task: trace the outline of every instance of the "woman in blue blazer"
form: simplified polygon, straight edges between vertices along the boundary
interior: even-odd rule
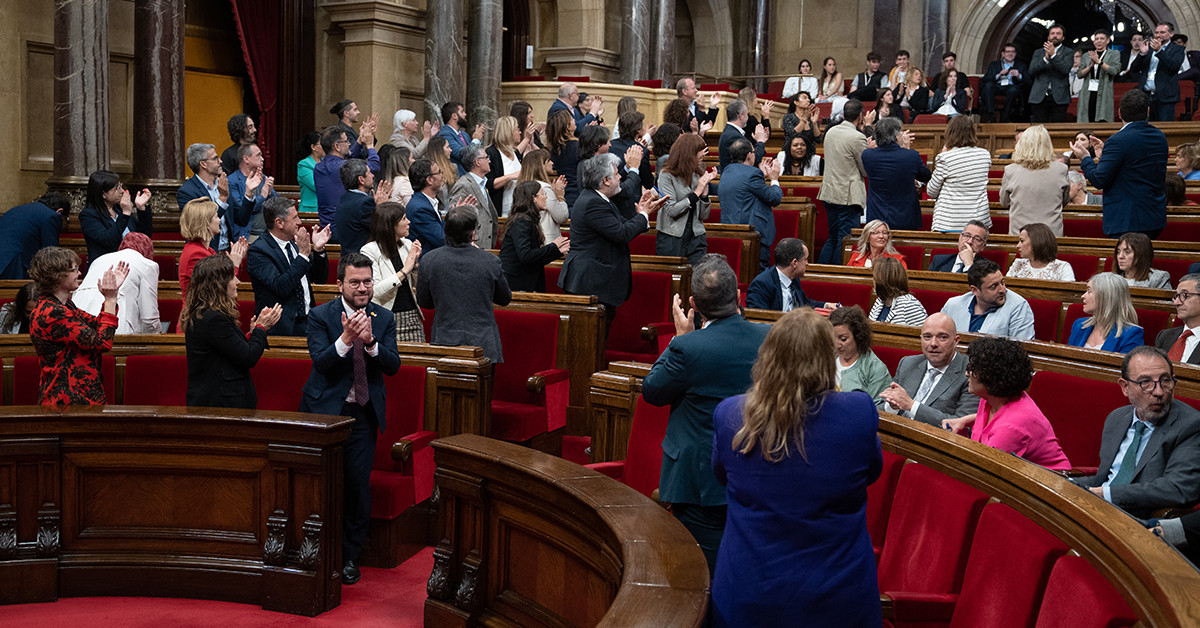
[[[1091,317],[1074,320],[1068,345],[1124,353],[1144,344],[1144,330],[1138,324],[1137,315],[1132,303],[1128,283],[1121,277],[1108,272],[1095,275],[1088,281],[1087,288],[1082,297],[1084,313]]]

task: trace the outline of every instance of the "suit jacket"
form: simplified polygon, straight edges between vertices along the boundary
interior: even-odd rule
[[[373,196],[368,193],[363,193],[357,190],[348,190],[343,195],[338,203],[335,223],[339,238],[342,255],[352,252],[358,252],[369,238],[370,222],[376,206]]]
[[[481,249],[491,249],[498,245],[497,237],[499,214],[497,207],[493,205],[490,195],[478,185],[471,175],[467,174],[459,177],[451,189],[449,197],[452,206],[457,199],[470,195],[474,195],[477,201],[474,206],[478,216],[476,227],[475,242]],[[485,178],[485,186],[490,187],[490,183]]]
[[[212,310],[204,310],[185,332],[188,372],[186,401],[188,406],[201,406],[254,409],[257,405],[256,391],[250,371],[257,363],[268,344],[267,332],[261,327],[255,326],[248,339],[231,316]]]
[[[1127,55],[1132,54],[1132,49],[1128,49],[1122,53],[1123,58],[1122,73],[1118,75],[1116,82],[1128,82],[1135,83],[1140,87],[1144,84],[1145,78],[1149,65],[1149,55],[1136,55],[1131,63]]]
[[[1200,413],[1177,399],[1172,402],[1170,411],[1153,430],[1138,462],[1130,484],[1110,487],[1111,502],[1136,517],[1145,518],[1154,510],[1165,507],[1189,506],[1200,500]],[[1077,485],[1090,488],[1100,486],[1107,480],[1120,445],[1126,435],[1134,415],[1133,406],[1126,406],[1112,412],[1105,421],[1100,450],[1100,463],[1097,475],[1076,480]]]
[[[1120,70],[1120,55],[1118,51],[1111,49],[1107,49],[1101,58],[1101,62],[1110,68],[1106,71],[1097,66],[1084,77],[1084,85],[1080,92],[1077,107],[1077,122],[1102,121],[1115,121],[1113,79]],[[1089,120],[1088,112],[1093,92],[1088,88],[1091,78],[1099,81],[1098,88],[1095,93],[1097,98],[1095,120]],[[1090,55],[1084,54],[1081,60],[1080,71],[1092,66]]]
[[[435,310],[430,342],[439,345],[468,345],[481,347],[485,356],[495,363],[503,362],[502,346],[492,304],[504,306],[510,302],[512,294],[498,258],[484,250],[469,246],[447,246],[422,255],[417,284],[417,302],[420,307]]]
[[[943,420],[960,417],[976,412],[980,398],[968,392],[968,385],[965,373],[967,359],[965,355],[956,352],[946,369],[924,402],[920,403],[914,416],[905,411],[903,415],[940,428]],[[915,397],[930,366],[927,358],[923,355],[911,355],[901,359],[897,367],[896,374],[892,381],[898,384],[911,397]]]
[[[1177,340],[1184,330],[1184,326],[1180,326],[1163,330],[1157,335],[1154,345],[1159,348],[1168,352]],[[1198,347],[1185,363],[1196,365],[1200,365],[1200,347]]]
[[[244,197],[235,197],[231,193],[223,207],[218,200],[218,215],[221,219],[221,233],[213,238],[208,245],[215,250],[222,250],[221,244],[224,243],[224,250],[229,248],[229,235],[236,227],[244,227],[250,223],[252,206],[240,202]],[[185,204],[197,198],[206,199],[211,199],[207,188],[198,176],[193,176],[184,182],[177,192],[177,201],[181,211]]]
[[[654,173],[651,165],[650,150],[645,150],[642,162],[638,170],[641,184],[644,189],[653,189],[655,180]],[[609,151],[620,159],[622,165],[625,165],[625,155],[628,149],[636,143],[636,138],[619,138],[611,141]]]
[[[297,327],[297,318],[304,313],[304,300],[308,299],[311,307],[316,308],[316,303],[311,292],[305,294],[300,281],[301,277],[307,277],[310,284],[326,282],[328,272],[328,259],[326,253],[313,251],[308,261],[299,255],[289,264],[286,256],[269,232],[250,245],[247,255],[247,266],[255,296],[255,312],[279,303],[282,307],[281,319],[270,330],[269,335],[299,336],[305,334],[305,329]]]
[[[340,415],[353,384],[353,347],[344,357],[337,353],[336,342],[343,331],[341,317],[346,311],[343,299],[340,297],[312,309],[307,330],[307,345],[314,365],[310,376],[303,388],[299,411],[319,414]],[[397,374],[400,364],[396,336],[396,327],[393,313],[370,301],[366,307],[378,351],[376,356],[365,354],[366,369],[371,407],[381,432],[385,431],[386,390],[383,377]]]
[[[337,155],[328,154],[313,168],[313,181],[317,197],[319,224],[323,226],[332,224],[331,230],[334,238],[339,238],[336,222],[336,209],[343,194],[347,191],[341,180],[340,169],[346,160]],[[378,175],[380,168],[378,156],[374,149],[367,149],[354,142],[351,147],[349,158],[366,159],[370,171]]]
[[[449,124],[442,124],[439,129],[438,135],[446,139],[447,143],[451,149],[451,157],[458,168],[458,176],[463,177],[469,168],[464,167],[463,160],[466,147],[472,143],[472,139],[467,133],[456,128],[452,129]]]
[[[579,135],[583,127],[588,125],[597,120],[596,117],[590,113],[585,114],[576,107],[571,107],[557,98],[551,105],[547,114],[547,120],[554,114],[561,110],[567,110],[572,116],[576,124],[575,136]]]
[[[1129,122],[1106,141],[1098,164],[1089,155],[1083,158],[1081,168],[1087,179],[1095,186],[1104,190],[1102,229],[1110,238],[1129,231],[1147,231],[1164,228],[1166,224],[1166,203],[1164,178],[1162,165],[1168,158],[1168,145],[1164,134],[1146,121]]]
[[[861,161],[869,181],[865,218],[869,221],[877,219],[884,221],[892,230],[921,230],[922,224],[919,200],[914,181],[928,182],[932,174],[917,151],[903,148],[897,144],[888,144],[863,151]]]
[[[553,242],[541,243],[539,239],[541,235],[540,226],[527,218],[509,219],[499,255],[505,276],[511,289],[515,291],[534,292],[546,292],[545,271],[546,265],[562,256],[558,248]]]
[[[1109,331],[1100,350],[1122,353],[1126,353],[1139,346],[1144,345],[1144,331],[1142,327],[1136,325],[1124,328],[1123,333],[1118,336],[1115,327]],[[1090,326],[1085,328],[1083,324],[1087,317],[1081,317],[1073,322],[1068,342],[1069,346],[1083,347],[1094,329]],[[1160,332],[1160,336],[1166,332]]]
[[[866,202],[866,190],[863,178],[866,174],[863,166],[862,155],[867,146],[866,137],[850,122],[844,121],[826,131],[824,142],[824,157],[825,169],[817,200],[840,205],[852,205],[862,207]]]
[[[1185,47],[1174,44],[1168,44],[1156,52],[1150,50],[1147,54],[1147,72],[1149,68],[1149,56],[1153,55],[1159,59],[1154,76],[1155,90],[1151,100],[1160,103],[1175,103],[1180,101],[1180,94],[1177,75],[1185,57]],[[1146,88],[1146,80],[1142,80],[1141,86]]]
[[[14,207],[0,216],[0,279],[24,280],[28,278],[28,269],[30,261],[37,251],[48,246],[59,246],[59,234],[63,223],[62,214],[37,201]]]
[[[762,170],[756,167],[738,163],[730,164],[722,176],[720,186],[720,198],[723,209],[720,220],[724,224],[750,224],[760,235],[762,244],[760,261],[763,268],[769,265],[771,246],[775,239],[776,231],[774,217],[772,208],[780,204],[783,196],[781,187],[777,185],[767,185]]]
[[[111,218],[107,208],[90,206],[85,207],[78,215],[80,227],[85,239],[89,260],[94,260],[105,254],[117,252],[127,228],[130,232],[140,232],[149,236],[153,235],[153,221],[150,207],[148,204],[145,210],[139,212],[135,205],[132,214],[125,215],[118,205],[114,207],[117,214],[115,219]]]
[[[715,123],[719,112],[717,107],[708,108],[706,111],[698,102],[694,102],[687,108],[687,118],[684,128],[685,131],[690,130],[691,120],[696,119],[699,125],[705,122]]]
[[[434,208],[429,198],[422,191],[415,191],[406,208],[406,215],[410,221],[410,239],[419,241],[422,245],[422,254],[445,245],[444,224],[440,215]]]
[[[713,411],[722,400],[746,392],[752,383],[751,373],[759,348],[770,328],[766,325],[748,322],[738,314],[712,322],[706,327],[672,339],[643,381],[642,396],[645,401],[656,406],[672,406],[663,445],[663,455],[659,488],[661,501],[711,506],[726,504],[725,490],[712,472],[713,435]]]
[[[1070,103],[1071,95],[1069,80],[1070,71],[1073,64],[1073,51],[1065,44],[1060,44],[1058,50],[1050,60],[1046,61],[1044,50],[1040,48],[1036,49],[1029,65],[1029,73],[1032,79],[1028,102],[1032,104],[1040,104],[1047,95],[1048,89],[1050,96],[1057,105],[1066,105]]]
[[[720,137],[718,153],[719,159],[718,172],[723,173],[725,168],[730,162],[730,158],[729,154],[731,145],[737,140],[746,138],[744,131],[732,124],[727,124]],[[754,143],[755,161],[756,165],[760,163],[765,153],[765,147],[762,142]]]
[[[649,229],[647,218],[638,212],[632,218],[623,218],[615,204],[607,200],[595,190],[584,190],[570,211],[570,235],[571,247],[565,259],[559,279],[559,285],[566,293],[596,295],[606,307],[617,307],[629,298],[632,288],[632,272],[630,260],[629,243],[638,235]]]
[[[746,301],[746,308],[777,310],[782,311],[784,303],[781,283],[777,267],[771,266],[758,274],[752,281],[747,290]],[[814,308],[824,307],[825,303],[808,298],[799,283],[799,278],[795,278],[791,283],[797,287],[800,294],[800,304],[794,304],[794,308],[806,306]]]
[[[263,202],[270,198],[278,195],[273,188],[268,196],[261,195],[261,183],[259,189],[253,190],[254,195],[252,200],[246,198],[247,177],[238,169],[227,177],[230,198],[237,199],[240,206],[239,212],[237,217],[245,222],[230,225],[231,232],[230,241],[235,241],[241,237],[261,236],[266,230],[265,220],[262,213]]]
[[[941,254],[932,256],[928,270],[936,272],[952,272],[957,258],[957,254]],[[964,266],[962,273],[966,273],[968,266]]]
[[[1003,69],[1003,61],[997,60],[989,63],[984,74],[980,79],[981,89],[984,84],[992,84],[1000,88],[998,75]],[[1028,84],[1028,65],[1018,60],[1014,59],[1012,69],[1019,71],[1019,78],[1012,79],[1011,83],[1015,85]]]

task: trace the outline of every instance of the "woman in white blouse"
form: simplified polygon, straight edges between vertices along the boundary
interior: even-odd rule
[[[874,321],[916,326],[923,325],[927,317],[926,310],[919,300],[909,292],[907,273],[904,267],[896,259],[885,257],[876,261],[872,268],[875,291],[877,297],[871,309],[869,319]]]
[[[518,182],[529,181],[538,181],[547,197],[546,210],[541,213],[540,227],[546,242],[550,242],[562,235],[561,228],[569,219],[569,208],[564,199],[567,182],[565,176],[561,174],[555,175],[549,152],[543,148],[527,153],[522,162],[522,168]]]
[[[1068,262],[1057,259],[1057,241],[1051,229],[1043,223],[1033,223],[1024,226],[1019,232],[1017,249],[1019,256],[1009,268],[1007,276],[1011,277],[1063,281],[1075,281],[1073,268]]]
[[[931,230],[945,232],[960,232],[970,220],[978,220],[991,228],[990,210],[987,195],[988,176],[991,163],[991,156],[988,150],[978,146],[975,123],[968,116],[958,116],[951,119],[948,125],[943,150],[937,157],[934,170],[927,186],[928,195],[935,200]]]
[[[786,99],[800,92],[808,93],[811,97],[816,98],[819,88],[816,76],[812,76],[812,67],[809,59],[802,59],[798,66],[798,74],[801,76],[794,76],[787,79],[783,88],[781,96]]]

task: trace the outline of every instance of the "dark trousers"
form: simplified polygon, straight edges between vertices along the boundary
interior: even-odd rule
[[[366,539],[370,521],[371,499],[369,480],[379,427],[371,403],[363,406],[353,403],[345,403],[341,414],[355,419],[343,450],[344,460],[343,561],[357,561]]]
[[[993,82],[981,82],[980,91],[980,99],[984,112],[990,115],[995,113],[995,96],[1002,93],[1006,98],[1002,117],[1002,121],[1007,122],[1011,121],[1015,111],[1019,110],[1020,99],[1022,92],[1020,85],[1012,84],[1005,87]]]
[[[828,237],[820,253],[817,263],[826,264],[842,264],[842,240],[850,234],[852,229],[857,226],[863,210],[862,206],[854,205],[841,205],[824,202],[826,212]]]
[[[1151,104],[1151,121],[1162,121],[1167,122],[1175,120],[1175,114],[1176,102],[1167,103],[1152,99]]]
[[[710,578],[715,571],[716,560],[726,521],[727,505],[708,506],[674,503],[672,507],[672,513],[688,530],[697,542],[704,554],[710,571]]]
[[[1067,122],[1067,111],[1069,104],[1058,104],[1048,95],[1039,103],[1030,105],[1032,123],[1056,122]]]

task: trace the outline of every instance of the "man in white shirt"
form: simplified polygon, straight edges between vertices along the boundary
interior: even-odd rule
[[[1155,346],[1167,352],[1172,362],[1176,362],[1200,365],[1200,351],[1195,350],[1200,341],[1200,274],[1188,274],[1181,278],[1175,291],[1174,300],[1177,312],[1176,321],[1182,325],[1161,331],[1156,337]]]
[[[998,264],[985,258],[978,258],[968,270],[967,275],[970,291],[947,301],[942,311],[953,319],[957,329],[966,329],[971,332],[1003,336],[1018,340],[1030,340],[1034,338],[1034,317],[1028,302],[1018,294],[1006,289],[1004,275]]]
[[[921,330],[922,354],[904,357],[898,364],[895,377],[889,387],[880,394],[877,404],[882,409],[938,427],[947,419],[958,418],[978,410],[979,398],[969,392],[965,373],[967,358],[956,350],[959,337],[954,321],[945,314],[938,312],[929,316]]]
[[[316,305],[310,285],[327,281],[328,265],[325,246],[331,236],[329,224],[322,229],[314,227],[311,233],[302,225],[294,201],[277,195],[263,204],[263,215],[270,229],[250,246],[247,257],[247,267],[255,297],[255,312],[278,304],[282,306],[282,317],[269,331],[269,335],[305,336],[309,311]]]
[[[959,236],[957,254],[941,254],[933,256],[928,270],[938,272],[965,273],[974,262],[979,252],[983,250],[988,242],[989,234],[987,227],[981,222],[973,219],[966,224]]]

